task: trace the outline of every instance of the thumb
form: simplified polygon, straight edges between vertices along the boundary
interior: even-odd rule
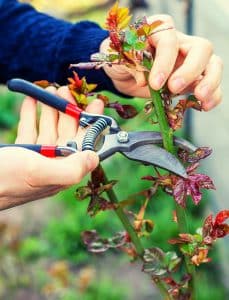
[[[41,157],[39,164],[30,172],[32,181],[31,185],[36,186],[59,185],[71,185],[79,183],[85,175],[95,169],[99,162],[98,156],[95,152],[91,151],[85,151],[76,153],[64,158],[60,159],[56,159]]]

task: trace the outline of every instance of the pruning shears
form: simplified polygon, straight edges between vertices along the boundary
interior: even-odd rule
[[[22,147],[39,153],[45,156],[50,157],[67,156],[78,151],[82,151],[89,150],[96,151],[101,161],[111,156],[118,151],[129,159],[141,162],[146,165],[153,165],[165,169],[182,177],[187,178],[186,169],[176,157],[162,148],[162,137],[159,132],[151,131],[137,131],[127,132],[122,130],[114,119],[108,116],[89,113],[85,112],[77,106],[56,95],[52,94],[46,90],[30,82],[20,79],[11,79],[7,84],[9,89],[16,92],[19,92],[32,97],[43,103],[71,116],[79,121],[80,126],[85,127],[86,131],[81,150],[78,149],[76,143],[70,142],[65,146],[33,145],[35,144],[0,144],[0,147]],[[197,151],[197,147],[182,138],[174,137],[174,144],[179,147],[189,152]],[[105,129],[109,129],[107,133],[103,134]]]

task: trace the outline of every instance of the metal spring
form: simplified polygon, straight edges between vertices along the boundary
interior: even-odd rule
[[[95,142],[97,138],[102,132],[103,130],[107,128],[108,124],[106,120],[101,118],[102,119],[98,119],[87,131],[83,140],[82,147],[82,151],[89,150],[95,151],[94,150],[95,146]]]

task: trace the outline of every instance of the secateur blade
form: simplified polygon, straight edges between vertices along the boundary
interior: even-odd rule
[[[145,145],[139,146],[133,150],[129,152],[122,151],[122,154],[128,158],[132,160],[138,161],[144,164],[149,165],[154,165],[167,170],[171,172],[184,178],[187,178],[187,174],[185,168],[175,156],[163,149],[159,147],[152,144],[147,144],[149,145]]]

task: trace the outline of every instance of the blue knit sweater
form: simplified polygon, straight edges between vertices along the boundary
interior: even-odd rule
[[[100,28],[97,24],[88,21],[84,21],[74,24],[54,18],[45,14],[37,12],[34,8],[27,4],[22,4],[14,0],[0,0],[0,83],[4,83],[9,79],[15,77],[23,78],[32,81],[44,79],[61,84],[65,84],[70,73],[68,64],[73,63],[89,61],[91,54],[99,51],[99,47],[102,41],[108,36],[108,32]],[[86,76],[89,82],[98,83],[98,89],[117,92],[114,87],[110,79],[106,75],[103,70],[77,70],[80,76]]]

